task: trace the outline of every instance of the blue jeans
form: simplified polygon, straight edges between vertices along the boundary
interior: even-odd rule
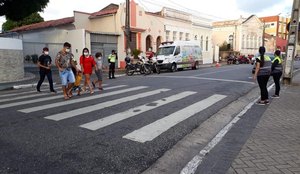
[[[67,86],[69,82],[70,83],[74,83],[75,82],[75,78],[74,74],[71,69],[71,68],[69,69],[65,69],[64,71],[60,72],[59,72],[62,84],[62,86]]]

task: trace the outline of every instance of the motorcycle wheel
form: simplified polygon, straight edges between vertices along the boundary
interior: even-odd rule
[[[128,66],[127,66],[125,71],[126,75],[130,76],[134,74],[134,70],[132,69]]]
[[[154,67],[155,70],[157,74],[160,74],[160,67],[155,64]]]
[[[151,74],[151,70],[149,66],[145,65],[143,66],[144,68],[143,67],[145,75],[147,75]]]

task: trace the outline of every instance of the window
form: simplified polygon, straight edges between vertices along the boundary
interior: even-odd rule
[[[180,48],[181,47],[177,46],[174,54],[175,56],[180,54]]]
[[[242,49],[246,48],[245,47],[245,35],[243,35],[242,38]]]
[[[166,41],[169,41],[170,37],[170,31],[166,31]]]
[[[180,32],[179,35],[179,40],[183,40],[183,32]]]
[[[189,33],[186,33],[186,41],[189,41]]]
[[[157,55],[163,55],[168,56],[173,54],[175,47],[176,46],[169,46],[167,47],[163,47],[159,48],[159,51],[158,49]]]
[[[208,37],[206,37],[206,51],[208,51]]]
[[[200,44],[201,48],[201,51],[203,51],[203,36],[201,36]]]
[[[177,36],[177,32],[175,31],[173,31],[173,41],[176,41],[177,39],[176,34]]]

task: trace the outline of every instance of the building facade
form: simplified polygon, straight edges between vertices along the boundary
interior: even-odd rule
[[[71,17],[24,26],[11,30],[11,33],[3,34],[6,36],[18,38],[23,40],[24,50],[24,55],[40,54],[43,47],[48,45],[52,58],[60,49],[65,41],[72,43],[72,52],[78,61],[84,47],[88,47],[93,55],[100,50],[106,58],[111,52],[111,50],[116,50],[119,58],[118,66],[120,67],[120,61],[123,61],[126,54],[126,43],[125,26],[126,4],[122,3],[120,4],[111,4],[97,12],[93,13],[89,13],[74,11],[74,16]],[[145,53],[151,46],[155,53],[160,43],[165,41],[188,40],[197,40],[201,46],[203,51],[203,63],[211,63],[213,54],[212,45],[212,29],[211,22],[207,19],[184,12],[173,9],[167,7],[156,13],[146,11],[133,0],[130,0],[130,46],[131,50],[139,49]]]
[[[220,46],[226,43],[230,47],[232,51],[238,52],[243,55],[251,55],[256,54],[260,45],[261,47],[263,40],[263,24],[257,16],[253,15],[245,19],[241,17],[236,20],[213,22],[213,28],[212,41],[214,45]]]
[[[275,43],[274,48],[275,50],[278,49],[284,52],[285,52],[287,43],[288,32],[287,29],[287,24],[289,23],[290,19],[291,18],[282,17],[278,15],[277,16],[273,16],[261,17],[260,20],[264,23],[265,33],[271,35],[269,36],[275,37]]]

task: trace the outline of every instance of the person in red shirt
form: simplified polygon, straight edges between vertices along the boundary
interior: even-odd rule
[[[81,69],[85,77],[85,79],[83,88],[84,92],[86,90],[86,86],[88,86],[90,90],[90,94],[92,94],[94,93],[93,89],[91,85],[90,77],[91,77],[93,71],[93,67],[97,70],[96,62],[95,61],[93,57],[93,56],[90,55],[89,52],[88,48],[84,48],[82,52],[82,54],[80,58],[80,63]]]

